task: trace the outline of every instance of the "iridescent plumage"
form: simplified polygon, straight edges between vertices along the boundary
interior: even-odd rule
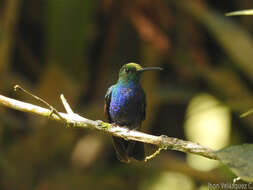
[[[126,64],[120,69],[118,82],[107,90],[105,97],[105,102],[104,111],[107,118],[110,123],[114,123],[121,126],[125,126],[130,129],[136,129],[140,127],[142,122],[145,118],[145,114],[146,102],[145,94],[139,82],[142,72],[148,70],[160,70],[162,69],[157,67],[149,68],[142,68],[140,65],[133,63]],[[132,141],[125,141],[123,138],[113,137],[114,147],[117,153],[118,159],[124,162],[129,162],[131,157],[137,160],[144,160],[144,144],[140,142]]]

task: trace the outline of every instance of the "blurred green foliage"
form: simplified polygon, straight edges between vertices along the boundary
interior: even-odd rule
[[[79,0],[70,1],[64,0],[0,0],[0,94],[36,103],[21,94],[13,94],[13,85],[19,84],[45,99],[59,110],[63,110],[59,100],[59,94],[63,92],[75,111],[88,118],[104,120],[103,111],[104,95],[107,88],[117,80],[118,70],[126,62],[137,62],[144,66],[159,66],[164,68],[163,73],[151,72],[146,74],[141,82],[147,94],[147,118],[143,125],[143,130],[149,133],[184,138],[184,121],[188,118],[185,114],[189,101],[196,95],[204,92],[212,95],[231,110],[231,144],[252,143],[253,131],[253,117],[249,116],[241,119],[239,115],[253,107],[253,53],[253,17],[225,17],[225,13],[237,10],[252,8],[251,0],[212,1],[204,0],[188,1],[142,0],[132,1],[120,0],[85,1]],[[13,189],[23,190],[32,189],[42,190],[61,189],[155,189],[164,184],[170,189],[184,189],[184,183],[170,181],[174,178],[190,181],[186,186],[195,190],[209,183],[218,183],[226,180],[231,181],[234,176],[226,169],[221,166],[211,171],[204,172],[191,168],[185,161],[185,155],[168,151],[148,163],[122,164],[117,160],[109,137],[92,131],[77,129],[66,129],[52,121],[0,107],[0,189],[6,190]],[[156,148],[147,145],[147,152],[151,154]]]
[[[233,146],[226,148],[225,148],[217,152],[217,154],[220,160],[230,168],[231,168],[232,171],[242,179],[252,182],[253,180],[253,164],[251,158],[252,160],[253,154],[253,145],[251,144],[244,144],[242,145]]]

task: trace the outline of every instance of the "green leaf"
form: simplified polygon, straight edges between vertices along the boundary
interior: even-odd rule
[[[253,15],[253,9],[248,9],[250,10],[244,10],[231,12],[224,14],[227,16],[234,16],[249,15]]]
[[[251,114],[253,113],[253,109],[250,110],[240,115],[241,118],[246,117]]]
[[[207,6],[201,6],[195,1],[182,0],[180,1],[173,1],[187,12],[203,25],[216,40],[219,45],[223,48],[225,52],[244,73],[248,76],[252,82],[253,80],[253,66],[252,62],[253,58],[253,42],[251,34],[240,26],[235,23],[232,19],[225,17],[213,9],[212,9]]]
[[[223,149],[216,152],[219,159],[228,167],[238,176],[242,179],[249,182],[253,182],[253,144],[242,144],[244,145],[240,145],[228,147]]]

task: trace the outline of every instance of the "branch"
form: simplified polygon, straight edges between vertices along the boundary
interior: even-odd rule
[[[167,149],[179,151],[187,153],[191,153],[215,160],[219,160],[215,153],[215,151],[207,147],[200,145],[200,144],[171,137],[168,137],[164,135],[158,136],[148,134],[138,131],[134,130],[130,130],[126,128],[121,126],[117,126],[98,120],[94,121],[80,116],[80,115],[74,113],[71,109],[63,95],[61,95],[61,99],[67,113],[62,113],[57,111],[48,104],[46,104],[50,109],[42,108],[42,107],[27,103],[13,99],[0,95],[0,105],[2,105],[13,109],[38,115],[46,117],[53,120],[63,122],[67,126],[71,127],[86,128],[101,131],[107,134],[123,138],[126,140],[133,140],[155,145],[160,148],[152,155],[147,157],[145,161],[149,160],[159,154],[162,149]]]

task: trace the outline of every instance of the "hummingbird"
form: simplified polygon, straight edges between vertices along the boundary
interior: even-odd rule
[[[147,71],[156,70],[163,70],[159,67],[150,67],[144,68],[136,63],[127,63],[121,67],[117,83],[111,86],[107,91],[105,95],[104,113],[109,123],[117,125],[126,127],[129,129],[139,129],[143,120],[145,119],[146,111],[146,98],[145,93],[140,83],[140,80],[143,72]],[[128,163],[131,161],[131,158],[141,161],[145,158],[144,144],[142,142],[132,141],[131,140],[127,141],[119,137],[113,136],[113,145],[117,155],[118,159],[123,162]]]

